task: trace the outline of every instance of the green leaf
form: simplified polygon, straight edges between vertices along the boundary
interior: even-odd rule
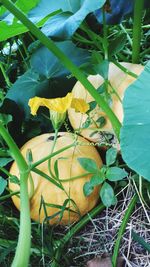
[[[20,181],[17,176],[13,176],[15,175],[9,177],[10,184],[11,183],[12,183],[20,185]]]
[[[14,20],[14,17],[12,14],[7,15],[1,22],[0,20],[0,41],[3,41],[23,33],[28,32],[28,28],[27,28],[15,18]],[[37,23],[36,26],[38,27],[42,27],[45,22],[49,17],[54,15],[57,14],[58,11],[53,14],[49,14],[49,16],[45,18],[43,17],[39,17],[42,19],[38,19],[38,14],[34,13],[35,17],[30,18],[28,15],[28,17],[32,22],[36,22]],[[37,3],[37,1],[35,0],[33,3],[33,0],[29,2],[31,2],[31,4],[29,4],[26,0],[18,0],[18,6],[19,4],[23,12],[23,8],[25,12],[29,11],[29,10],[34,4],[34,7]],[[21,2],[23,1],[23,6]]]
[[[31,60],[31,66],[34,70],[36,72],[44,76],[48,79],[66,75],[70,74],[70,72],[62,65],[57,57],[45,47],[41,47],[32,55]],[[89,52],[84,49],[79,48],[74,45],[71,41],[66,41],[62,42],[55,43],[72,61],[75,65],[79,66],[84,63],[88,61],[90,59],[90,55]]]
[[[96,173],[98,174],[93,175],[91,178],[90,182],[91,186],[95,186],[100,184],[103,183],[104,179],[105,178],[101,176],[100,173]]]
[[[30,109],[28,105],[28,103],[29,99],[35,96],[50,98],[55,97],[60,97],[66,95],[68,91],[72,88],[75,83],[75,79],[73,78],[69,79],[64,77],[57,78],[57,80],[55,79],[50,80],[46,79],[42,80],[39,75],[31,70],[29,70],[17,80],[9,90],[7,94],[6,93],[6,97],[5,101],[6,101],[10,99],[11,101],[16,103],[19,107],[19,108],[25,116],[26,119],[29,119],[30,115]],[[4,103],[4,109],[5,107],[5,102]],[[62,89],[62,85],[63,83],[63,87]]]
[[[115,163],[117,155],[117,149],[112,147],[112,149],[111,147],[108,151],[107,149],[106,156],[106,165],[109,166],[113,164],[114,163]]]
[[[40,96],[47,90],[48,86],[49,85],[48,80],[40,81],[39,75],[31,70],[29,70],[16,81],[10,89],[6,95],[6,98],[8,98],[16,102],[20,107],[26,115],[26,117],[28,117],[30,113],[30,110],[28,104],[29,99],[35,96],[35,95]]]
[[[76,7],[76,11],[75,14],[71,8],[69,6],[67,11],[72,11],[59,14],[55,16],[54,16],[47,21],[42,29],[43,32],[47,35],[51,37],[54,37],[58,39],[65,40],[70,38],[75,32],[79,27],[82,22],[86,17],[88,14],[102,7],[105,2],[105,0],[81,0],[83,1],[78,1],[78,3]],[[62,4],[59,6],[61,9]],[[71,4],[73,3],[72,1]],[[71,13],[73,12],[74,14]]]
[[[100,117],[96,120],[96,123],[100,129],[101,128],[106,124],[106,119],[102,116]]]
[[[120,140],[121,142],[121,148],[123,160],[127,163],[128,166],[149,181],[150,181],[150,121],[150,81],[149,83],[150,77],[150,63],[149,61],[144,70],[137,80],[129,86],[125,93],[124,100],[123,99],[124,117],[123,126],[121,130]]]
[[[88,113],[95,109],[97,105],[96,101],[92,101],[88,103],[90,107],[87,113]]]
[[[107,80],[108,78],[109,65],[109,61],[108,60],[105,60],[101,61],[101,63],[95,65],[94,69],[96,72],[96,73],[100,74],[103,78]]]
[[[91,122],[91,121],[90,117],[87,117],[86,121],[83,123],[81,127],[84,128],[88,128],[90,126]]]
[[[40,1],[41,0],[29,0],[31,1],[23,0],[17,0],[15,4],[15,5],[25,13],[27,14],[31,9],[35,8]]]
[[[113,40],[111,40],[111,45],[110,43],[108,51],[109,57],[110,58],[114,55],[115,55],[121,51],[124,47],[126,43],[127,39],[127,37],[125,33],[122,33]]]
[[[1,177],[0,178],[0,195],[3,193],[7,185],[7,181],[5,180]]]
[[[0,33],[1,31],[0,37],[0,41],[2,41],[6,40],[11,37],[15,36],[28,31],[28,30],[22,23],[18,22],[19,21],[15,18],[14,20],[14,16],[11,14],[10,14],[4,18],[3,21],[0,22]],[[27,14],[28,12],[38,4],[39,0],[33,0],[29,1],[23,0],[17,0],[15,4],[21,11]],[[5,12],[5,8],[0,10],[0,15]]]
[[[132,230],[131,235],[134,241],[138,242],[142,247],[150,253],[150,244],[146,242],[145,241],[142,237],[140,237],[137,233]]]
[[[126,171],[118,167],[109,167],[107,171],[106,172],[106,178],[111,181],[117,181],[121,180],[127,176],[128,174]]]
[[[58,161],[57,159],[54,163],[54,169],[55,175],[58,179],[59,177],[59,172],[58,165]]]
[[[68,11],[73,13],[77,11],[79,9],[80,5],[80,0],[75,0],[77,1],[71,0],[51,0],[51,2],[48,1],[50,0],[41,0],[37,6],[38,7],[36,7],[30,11],[28,15],[31,20],[35,23],[36,23],[41,20],[45,17],[49,15],[49,14],[54,12],[57,10],[61,10],[64,12]]]
[[[4,167],[5,166],[12,161],[14,160],[11,158],[0,158],[0,167]]]
[[[93,159],[87,158],[79,158],[77,159],[82,167],[82,168],[91,173],[96,173],[98,170],[97,164]]]
[[[6,114],[0,113],[0,121],[3,125],[7,126],[8,123],[12,121],[12,115],[8,114]]]
[[[115,197],[113,188],[106,182],[105,182],[100,190],[100,196],[103,203],[106,207],[111,207],[109,206],[113,205],[114,201],[114,197]]]
[[[90,182],[86,182],[83,187],[83,191],[85,196],[89,196],[93,191],[94,187],[92,186]]]

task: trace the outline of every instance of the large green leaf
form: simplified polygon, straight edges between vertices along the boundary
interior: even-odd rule
[[[60,40],[68,39],[71,37],[78,28],[87,15],[92,12],[102,7],[105,2],[105,0],[83,0],[85,1],[80,1],[81,3],[82,4],[78,5],[78,11],[73,14],[70,12],[65,12],[52,17],[48,20],[47,21],[43,27],[42,30],[46,35],[57,38],[62,39]],[[69,8],[67,11],[71,11]]]
[[[8,11],[6,14],[6,15],[2,21],[0,21],[0,41],[2,41],[7,40],[7,39],[18,35],[24,33],[28,31],[28,30],[21,22],[17,20],[17,18],[14,19],[14,17],[12,14],[8,14],[7,16]],[[39,0],[32,0],[29,2],[28,2],[25,0],[18,0],[16,3],[16,4],[24,13],[28,13],[30,10],[38,4]],[[57,11],[53,13],[55,14],[48,13],[48,17],[42,17],[41,15],[39,19],[38,14],[39,13],[34,13],[34,17],[31,18],[31,21],[36,22],[36,24],[38,27],[42,27],[43,25],[49,17],[55,15],[59,11],[55,10]],[[0,12],[1,16],[5,11],[5,9],[1,9]],[[28,17],[30,20],[29,14]]]
[[[131,168],[141,175],[146,179],[150,181],[150,81],[150,62],[149,62],[142,73],[138,78],[133,84],[129,86],[125,93],[124,100],[123,99],[124,117],[123,126],[121,130],[121,137],[120,135],[121,143],[121,147],[122,155],[124,160],[128,165]]]
[[[16,6],[20,9],[25,13],[26,13],[26,14],[38,4],[40,0],[29,0],[31,1],[23,0],[17,0],[16,2]]]
[[[37,7],[30,11],[28,15],[29,15],[29,17],[34,23],[42,19],[51,13],[57,10],[61,10],[64,12],[68,11],[73,13],[77,11],[80,7],[80,0],[45,0],[41,0]]]
[[[31,70],[29,70],[17,80],[8,92],[6,96],[6,98],[8,98],[14,101],[26,115],[27,116],[29,115],[30,111],[28,106],[28,102],[30,98],[34,97],[36,95],[40,96],[42,92],[44,93],[48,86],[48,80],[41,81],[39,75]]]
[[[70,73],[60,62],[56,56],[46,48],[45,47],[41,47],[32,55],[31,60],[31,65],[35,71],[49,79],[50,78],[67,75]],[[65,42],[60,42],[56,43],[59,48],[72,60],[72,62],[78,66],[88,62],[90,58],[90,55],[88,51],[77,47],[70,41],[63,41]]]
[[[71,90],[76,80],[73,78],[69,79],[64,77],[59,78],[50,80],[47,79],[41,80],[40,76],[32,70],[29,70],[17,80],[8,92],[5,99],[4,104],[5,105],[6,100],[10,100],[16,103],[20,109],[21,112],[25,115],[26,119],[28,119],[30,115],[30,110],[28,104],[29,99],[35,96],[45,97],[50,98],[54,97],[63,96],[70,90]],[[63,83],[63,88],[62,86]]]

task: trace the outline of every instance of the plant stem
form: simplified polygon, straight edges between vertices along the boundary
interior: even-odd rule
[[[59,241],[58,246],[56,249],[55,258],[51,265],[51,267],[56,267],[60,266],[59,263],[60,257],[61,259],[62,251],[64,247],[74,235],[82,229],[90,220],[102,211],[105,207],[101,202],[100,204],[91,211],[86,215],[68,231],[68,233]]]
[[[133,30],[133,38],[132,55],[132,62],[135,63],[139,63],[140,57],[140,50],[141,40],[142,22],[142,16],[144,4],[144,0],[134,0],[134,13]]]
[[[0,201],[3,201],[15,195],[21,194],[20,193],[20,191],[16,191],[11,193],[0,197]]]
[[[0,68],[6,83],[8,87],[11,87],[11,84],[7,75],[4,68],[2,63],[0,61]]]
[[[29,29],[31,33],[35,35],[41,42],[44,45],[54,54],[75,77],[79,80],[88,91],[91,95],[96,101],[97,103],[107,115],[109,118],[112,124],[115,133],[118,139],[119,139],[121,124],[120,122],[114,113],[104,99],[97,91],[94,87],[87,79],[85,75],[81,72],[77,66],[73,64],[71,60],[60,50],[54,42],[45,35],[20,11],[11,1],[7,0],[0,0],[1,3],[13,14]]]
[[[61,149],[56,151],[57,152],[52,152],[54,153],[50,154],[47,156],[36,162],[32,164],[31,165],[30,170],[34,169],[35,168],[42,163],[55,156],[68,149],[76,145],[75,144],[75,143],[72,144],[67,146]]]
[[[12,264],[12,267],[27,267],[28,265],[29,258],[30,254],[31,238],[31,230],[30,213],[27,182],[28,180],[29,171],[28,166],[21,153],[19,149],[12,138],[7,131],[4,126],[0,122],[0,134],[3,138],[9,147],[12,155],[16,162],[18,166],[20,174],[20,222],[19,237],[16,252],[15,257]]]
[[[55,129],[54,138],[51,150],[50,154],[51,154],[55,151],[54,150],[56,143],[58,135],[58,129]],[[51,178],[55,178],[55,174],[54,176],[51,169],[51,156],[48,161],[48,166],[49,174],[53,177]]]
[[[108,60],[108,55],[109,57],[108,52],[108,37],[107,30],[106,19],[105,10],[104,7],[102,12],[103,16],[103,43],[104,55],[104,59],[107,60]]]
[[[134,77],[136,80],[138,77],[138,75],[133,72],[132,72],[126,68],[118,62],[114,60],[112,62],[119,68],[124,72],[132,77]]]
[[[126,211],[123,219],[119,230],[118,235],[114,248],[114,250],[112,258],[112,263],[113,267],[117,267],[117,261],[120,245],[122,238],[126,228],[127,224],[132,213],[136,203],[138,199],[138,196],[136,195],[135,194],[131,201]]]

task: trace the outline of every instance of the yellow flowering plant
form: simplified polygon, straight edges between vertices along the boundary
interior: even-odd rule
[[[38,110],[40,106],[47,107],[50,111],[50,118],[52,122],[52,124],[55,130],[57,130],[60,128],[64,121],[66,117],[66,113],[69,108],[74,108],[76,112],[86,113],[89,109],[89,106],[83,99],[79,98],[73,98],[73,97],[72,93],[68,93],[65,97],[49,99],[35,96],[35,97],[30,99],[28,104],[29,104],[31,110],[31,114],[34,116],[36,115]]]

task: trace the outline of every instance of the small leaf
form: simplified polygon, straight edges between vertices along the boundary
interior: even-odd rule
[[[93,101],[89,102],[90,109],[89,110],[87,113],[90,111],[90,112],[95,109],[97,104],[96,101]]]
[[[93,192],[94,186],[92,186],[90,182],[86,182],[83,187],[83,192],[86,197],[88,196]]]
[[[145,241],[142,237],[140,237],[137,233],[132,230],[132,232],[131,232],[133,240],[134,240],[139,243],[142,247],[150,253],[150,244],[146,242]]]
[[[8,114],[6,114],[0,113],[0,121],[3,125],[7,126],[8,123],[12,121],[12,115]]]
[[[83,191],[85,196],[89,196],[93,191],[94,187],[92,186],[90,182],[86,182],[83,187]]]
[[[0,158],[0,167],[4,167],[5,166],[14,159],[10,158]]]
[[[100,191],[100,196],[103,203],[106,207],[111,207],[109,206],[113,205],[114,201],[114,197],[115,197],[113,188],[106,182],[105,182],[102,187]]]
[[[108,75],[109,65],[109,61],[108,60],[104,60],[99,64],[95,65],[95,68],[94,68],[96,72],[97,73],[101,75],[104,79],[108,79]]]
[[[59,173],[58,164],[58,160],[60,159],[56,160],[54,164],[54,169],[55,175],[58,179],[59,177]]]
[[[109,49],[109,58],[110,58],[114,55],[115,55],[121,51],[124,47],[127,40],[127,37],[125,33],[123,33],[121,34],[115,38],[115,39],[111,41],[111,46],[110,44],[108,51]]]
[[[100,117],[96,120],[96,124],[98,124],[98,127],[101,128],[106,124],[106,119],[102,116]]]
[[[5,188],[7,185],[7,181],[5,180],[1,177],[0,178],[0,195],[4,192]]]
[[[96,162],[92,159],[88,158],[78,158],[78,160],[80,164],[83,168],[84,169],[89,172],[92,173],[96,173],[98,169]]]
[[[127,176],[128,174],[126,171],[118,167],[111,167],[107,170],[106,174],[106,178],[111,181],[117,181],[121,180]]]
[[[30,149],[28,149],[26,153],[26,159],[29,164],[32,164],[33,160],[32,150]]]
[[[109,166],[113,164],[116,160],[117,154],[117,149],[112,147],[112,149],[111,147],[108,151],[107,149],[106,156],[106,165]]]
[[[10,176],[9,179],[10,183],[12,183],[20,185],[20,182],[17,176],[13,175],[14,176]]]
[[[90,182],[91,186],[95,186],[100,184],[103,183],[104,180],[103,177],[101,177],[99,173],[94,175],[91,177],[91,178]]]
[[[91,120],[89,116],[83,124],[82,123],[82,128],[88,128],[90,126],[91,122]]]

